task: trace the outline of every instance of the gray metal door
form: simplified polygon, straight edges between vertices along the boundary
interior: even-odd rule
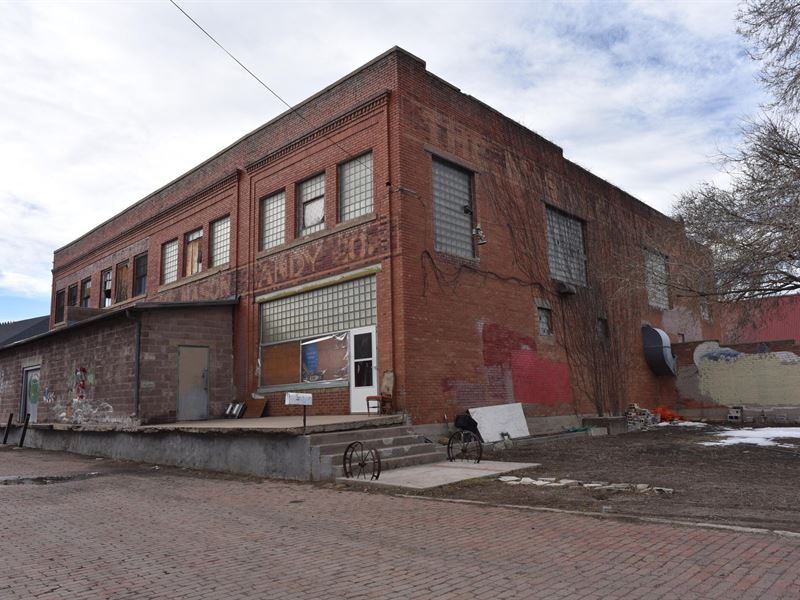
[[[38,416],[38,406],[40,394],[40,367],[28,368],[23,371],[23,390],[19,420],[24,421],[26,413],[30,415],[30,423],[36,423]]]
[[[178,387],[177,420],[186,421],[207,419],[208,415],[208,377],[209,351],[208,347],[178,346]]]

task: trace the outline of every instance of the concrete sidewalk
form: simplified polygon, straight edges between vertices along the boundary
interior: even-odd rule
[[[394,469],[382,472],[379,479],[374,481],[358,479],[337,478],[337,482],[352,485],[365,485],[385,487],[395,487],[419,490],[424,490],[471,479],[493,476],[522,469],[540,466],[540,463],[525,463],[494,461],[484,461],[476,463],[442,461],[444,462]]]

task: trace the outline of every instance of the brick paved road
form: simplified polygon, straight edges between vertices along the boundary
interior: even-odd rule
[[[92,479],[46,485],[0,485],[0,599],[25,598],[74,599],[107,598],[221,598],[326,598],[502,598],[585,599],[800,598],[800,540],[774,536],[636,523],[425,501],[319,488],[309,485],[197,476],[173,470],[105,465],[106,474]],[[46,462],[36,450],[0,453],[3,474],[25,474],[70,473],[97,469],[95,461],[51,453]]]

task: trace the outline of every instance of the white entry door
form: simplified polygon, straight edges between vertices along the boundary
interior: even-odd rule
[[[350,407],[351,413],[368,413],[367,397],[377,395],[378,384],[377,379],[377,364],[375,326],[352,329],[349,336],[350,374]]]

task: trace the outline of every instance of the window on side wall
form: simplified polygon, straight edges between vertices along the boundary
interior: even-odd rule
[[[432,178],[434,213],[435,249],[439,252],[466,258],[474,258],[473,238],[472,234],[473,222],[472,176],[470,172],[438,159],[432,159]]]
[[[161,284],[168,284],[177,280],[178,276],[178,240],[172,240],[162,244],[161,269]]]
[[[91,278],[86,278],[81,282],[80,297],[80,307],[90,307],[91,293]]]
[[[298,195],[299,235],[302,236],[324,229],[325,199],[325,173],[320,174],[302,182],[298,185]]]
[[[539,335],[544,336],[549,336],[553,335],[553,330],[552,311],[551,309],[539,307],[537,310],[538,312],[538,325]]]
[[[140,296],[146,294],[147,288],[147,263],[148,257],[147,252],[134,257],[134,281],[133,296]]]
[[[546,207],[548,254],[548,260],[551,278],[566,283],[582,286],[586,286],[586,261],[582,221],[550,207]]]
[[[63,289],[56,292],[55,303],[55,322],[59,323],[64,321],[65,311],[65,292]]]
[[[186,234],[185,238],[184,261],[184,276],[189,276],[198,273],[202,270],[202,242],[203,232],[202,228]]]
[[[339,221],[343,222],[373,212],[373,166],[372,153],[369,152],[339,166]]]
[[[129,268],[128,261],[120,262],[116,267],[116,288],[115,301],[118,303],[126,301],[129,296]]]
[[[284,243],[285,239],[285,208],[286,198],[284,190],[266,197],[261,200],[261,249],[264,250],[278,246]]]
[[[67,306],[71,307],[73,306],[77,306],[78,302],[78,288],[77,283],[68,287],[67,294]]]
[[[112,269],[107,269],[101,272],[101,293],[100,306],[104,308],[111,306],[113,301],[112,296]]]
[[[668,289],[668,280],[667,257],[659,252],[645,248],[645,281],[649,305],[660,310],[666,310],[670,308]]]
[[[209,267],[215,267],[229,263],[230,257],[230,217],[226,216],[211,223],[210,230],[210,248]]]

